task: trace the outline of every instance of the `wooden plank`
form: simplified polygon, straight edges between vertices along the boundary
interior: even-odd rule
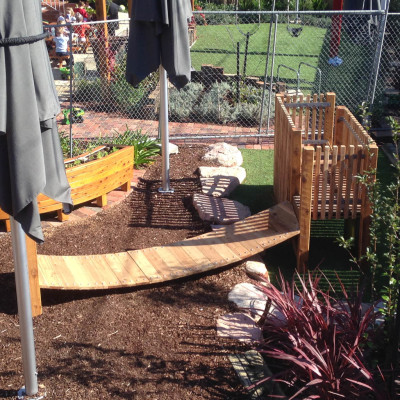
[[[320,185],[321,163],[321,148],[322,147],[318,146],[316,147],[315,158],[314,170],[313,183],[313,198],[312,215],[312,219],[317,220],[318,218],[318,207],[319,191]],[[304,151],[303,154],[304,156]]]
[[[130,286],[138,284],[138,285],[148,283],[150,282],[146,276],[128,254],[124,252],[120,252],[122,253],[106,254],[102,255],[107,263],[119,280],[124,286]]]
[[[334,208],[335,195],[337,191],[337,185],[336,187],[337,177],[337,167],[338,147],[333,145],[332,160],[331,168],[330,181],[329,206],[328,213],[328,218],[331,219],[333,218],[333,206]]]
[[[298,241],[297,256],[297,270],[301,273],[306,273],[309,251],[311,223],[311,206],[313,173],[314,149],[310,145],[303,148],[302,178],[301,199],[299,214],[299,221],[300,233]]]
[[[308,107],[306,108],[305,125],[305,139],[309,139],[309,135],[310,117],[310,108]],[[310,103],[310,95],[307,95],[307,97],[306,102]]]
[[[346,171],[346,157],[345,159],[346,152],[346,148],[343,144],[340,147],[340,155],[339,159],[340,159],[338,174],[338,185],[337,200],[336,219],[340,219],[341,217],[342,210],[344,201],[343,194],[343,188],[344,178]]]
[[[360,185],[358,176],[362,175],[361,174],[361,163],[363,156],[363,146],[359,144],[356,148],[356,154],[355,152],[356,159],[354,160],[353,167],[353,182],[352,188],[353,192],[352,199],[353,197],[352,211],[351,215],[352,219],[356,219],[357,215],[357,209],[358,201],[360,196],[359,189]]]
[[[39,281],[39,277],[37,257],[37,251],[36,242],[32,240],[32,239],[25,235],[26,248],[27,254],[27,262],[28,268],[29,282],[31,305],[32,317],[34,317],[42,314],[42,306],[40,288]]]
[[[327,211],[326,208],[326,202],[327,190],[328,182],[329,166],[329,162],[330,150],[329,146],[325,146],[324,149],[324,159],[323,168],[321,198],[321,205],[320,216],[321,220],[325,220]]]
[[[320,140],[324,139],[322,136],[322,124],[323,120],[324,108],[323,107],[319,107],[318,120],[318,139]],[[320,94],[320,100],[318,101],[323,102],[324,100],[324,94]]]
[[[334,129],[334,144],[338,146],[339,149],[341,147],[340,146],[345,144],[344,133],[344,122],[340,119],[344,118],[346,107],[342,106],[338,106],[336,110]]]
[[[38,259],[39,281],[40,287],[45,288],[54,289],[66,287],[66,282],[63,280],[59,270],[57,269],[53,259],[54,256],[42,255],[38,255]]]
[[[350,145],[347,150],[347,154],[348,156],[346,164],[346,187],[344,203],[343,217],[346,219],[349,217],[349,210],[350,198],[352,182],[353,165],[354,161],[354,146]]]
[[[90,255],[80,256],[81,260],[82,269],[86,271],[93,277],[93,281],[96,288],[100,288],[100,283],[103,288],[117,288],[123,286],[123,283],[115,273],[114,270],[107,261],[104,254],[98,255]]]
[[[312,112],[311,127],[311,139],[314,140],[315,140],[316,126],[316,120],[317,110],[316,108],[312,108]],[[314,93],[313,100],[314,103],[318,101],[318,95]]]
[[[303,130],[303,119],[304,107],[300,107],[299,110],[298,124],[297,126],[302,132]],[[303,99],[304,97],[302,93],[299,97],[299,103],[303,103]]]
[[[132,259],[137,265],[143,273],[149,280],[151,282],[157,282],[162,281],[162,277],[161,276],[157,270],[145,256],[141,250],[135,250],[133,251],[129,251],[127,252]]]
[[[328,140],[329,143],[331,147],[334,145],[333,134],[334,127],[335,107],[336,96],[335,93],[329,92],[326,95],[326,101],[330,103],[331,105],[325,110],[324,133],[324,139]]]

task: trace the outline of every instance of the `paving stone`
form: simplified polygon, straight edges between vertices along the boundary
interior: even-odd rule
[[[203,157],[203,160],[215,162],[219,163],[222,166],[230,167],[233,166],[240,166],[243,162],[243,158],[241,153],[237,146],[233,146],[227,143],[223,142],[219,142],[211,145],[206,153]]]
[[[243,386],[247,388],[265,378],[273,375],[272,373],[266,364],[261,354],[255,350],[250,350],[244,353],[227,355]],[[282,389],[278,383],[271,380],[257,386],[249,392],[249,398],[255,400],[260,400],[268,398],[287,398]]]
[[[237,307],[241,309],[246,310],[251,314],[259,317],[264,313],[266,305],[266,297],[264,293],[257,288],[254,284],[245,282],[235,285],[228,295],[228,300],[236,304]]]
[[[268,282],[270,281],[268,272],[266,267],[264,263],[259,261],[249,260],[245,262],[245,269],[247,274],[253,279],[263,282],[267,281]]]
[[[250,209],[246,206],[236,201],[224,198],[218,198],[196,193],[193,197],[193,204],[198,212],[201,219],[215,224],[228,225],[246,218],[251,215]]]
[[[234,339],[244,342],[251,342],[260,341],[262,338],[262,333],[261,328],[256,325],[256,321],[249,315],[242,313],[234,313],[221,316],[217,321],[217,332],[218,336],[224,337],[228,337]]]
[[[237,177],[229,176],[216,176],[209,178],[200,178],[202,189],[202,193],[210,196],[219,197],[228,197],[240,184],[240,183]]]
[[[245,180],[246,176],[246,172],[244,168],[240,167],[212,167],[200,166],[199,171],[200,178],[223,177],[236,177],[239,181],[240,184]]]

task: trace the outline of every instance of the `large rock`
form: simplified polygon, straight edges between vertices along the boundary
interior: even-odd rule
[[[250,316],[246,314],[242,313],[235,313],[233,314],[228,314],[218,318],[217,323],[217,332],[218,336],[225,337],[229,337],[240,341],[247,342],[252,342],[261,340],[262,336],[261,328],[256,325],[256,321]]]
[[[264,263],[259,261],[249,260],[245,262],[245,268],[247,275],[253,279],[263,282],[269,282],[269,275],[266,267]]]
[[[172,143],[169,143],[168,146],[169,154],[179,154],[179,150],[178,146]],[[161,153],[162,151],[162,146],[160,142],[158,145],[161,149]]]
[[[236,177],[241,184],[246,178],[246,172],[244,168],[240,167],[212,167],[200,166],[199,171],[200,178],[226,177]]]
[[[226,143],[222,142],[223,143],[216,143],[211,145],[208,149],[207,153],[203,157],[204,160],[209,161],[216,162],[223,166],[229,167],[234,166],[240,166],[243,162],[243,158],[241,153],[239,149],[235,146],[230,145]]]
[[[209,178],[200,178],[202,189],[203,194],[216,197],[228,197],[240,184],[240,183],[237,177],[229,176],[217,176]]]
[[[259,317],[264,313],[267,301],[265,294],[257,288],[254,284],[245,282],[235,285],[228,295],[228,300],[236,304],[239,309],[245,310],[254,315]]]
[[[245,219],[251,215],[250,209],[246,206],[236,201],[224,198],[218,198],[196,193],[193,197],[193,204],[198,212],[201,219],[205,221],[208,221],[214,224],[225,225],[229,225],[235,222]]]

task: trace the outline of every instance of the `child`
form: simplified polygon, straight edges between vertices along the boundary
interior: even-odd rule
[[[73,8],[71,7],[67,7],[66,10],[66,17],[65,19],[67,23],[72,23],[76,22],[75,14]]]
[[[89,25],[80,25],[75,27],[75,34],[77,34],[78,38],[78,44],[80,45],[86,42],[86,32],[89,28],[90,29]],[[84,20],[83,16],[78,12],[75,15],[78,23],[82,23]]]
[[[56,36],[52,39],[55,43],[56,47],[56,55],[59,56],[69,56],[68,50],[68,46],[69,38],[65,36],[64,35],[64,28],[62,27],[57,27],[56,29],[55,27],[55,32]],[[74,62],[69,57],[66,61],[67,67],[69,67]]]
[[[83,19],[85,22],[89,20],[89,16],[86,10],[85,6],[85,2],[83,1],[79,1],[78,4],[78,8],[77,6],[74,10],[75,14],[79,13],[82,15]],[[76,14],[75,17],[77,18]],[[78,22],[80,22],[79,20]]]

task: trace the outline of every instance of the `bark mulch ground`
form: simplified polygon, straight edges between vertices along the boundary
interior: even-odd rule
[[[219,316],[234,311],[234,306],[227,301],[227,293],[239,282],[248,281],[242,264],[216,272],[151,287],[106,291],[58,291],[42,290],[43,315],[34,318],[38,379],[49,399],[150,399],[155,400],[178,399],[244,399],[244,393],[226,355],[243,350],[243,344],[217,337],[216,322]],[[169,243],[206,232],[210,228],[200,220],[191,203],[191,196],[200,190],[197,168],[202,162],[203,147],[185,147],[170,158],[171,185],[176,191],[172,194],[159,194],[157,190],[161,185],[161,157],[148,168],[142,181],[125,201],[90,218],[47,230],[45,243],[37,251],[44,254],[91,254],[124,251]],[[23,386],[22,365],[10,235],[1,234],[0,242],[0,398],[14,398],[15,390]]]

